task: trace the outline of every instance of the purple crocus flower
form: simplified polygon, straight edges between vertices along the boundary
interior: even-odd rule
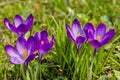
[[[96,28],[96,31],[91,23],[87,23],[85,27],[84,28],[87,33],[86,33],[88,36],[90,40],[91,45],[96,49],[97,49],[102,46],[109,42],[113,37],[115,32],[114,33],[114,29],[112,29],[106,33],[106,25],[104,24],[97,25],[99,26]]]
[[[94,61],[94,58],[98,49],[99,48],[109,42],[113,37],[115,32],[114,33],[114,29],[109,30],[111,31],[106,32],[106,26],[107,25],[103,24],[98,25],[98,26],[95,30],[92,24],[91,23],[87,23],[84,28],[85,31],[89,40],[90,40],[90,44],[94,47],[94,52],[92,58],[90,69],[90,80],[92,80],[92,69]]]
[[[27,68],[28,63],[35,58],[35,53],[34,55],[35,47],[35,42],[34,37],[30,37],[27,41],[22,37],[19,37],[16,42],[16,48],[14,48],[14,47],[10,45],[6,45],[5,48],[5,50],[7,54],[10,58],[10,62],[13,64],[25,64],[26,68]]]
[[[78,20],[77,19],[73,19],[75,20],[72,22],[72,28],[70,30],[70,27],[67,23],[66,26],[67,34],[68,38],[74,42],[76,44],[77,50],[80,48],[81,44],[85,42],[87,39],[85,32],[81,27],[81,26]]]
[[[38,50],[39,59],[39,63],[40,62],[42,58],[52,47],[54,43],[54,39],[55,40],[53,35],[50,41],[48,39],[48,34],[46,30],[44,30],[40,32],[36,32],[34,36],[35,40],[36,39],[37,44],[36,47],[37,45],[36,49]]]
[[[33,23],[33,16],[31,13],[26,20],[26,21],[25,23],[20,15],[16,15],[14,18],[14,24],[12,24],[6,17],[4,20],[4,25],[18,36],[20,37],[24,35],[27,31],[29,31]]]

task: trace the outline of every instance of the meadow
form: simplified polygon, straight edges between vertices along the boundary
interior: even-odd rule
[[[15,64],[11,64],[9,60],[10,57],[6,54],[5,50],[5,46],[9,44],[15,47],[16,45],[16,41],[18,37],[12,31],[5,27],[4,22],[4,18],[5,18],[9,19],[13,24],[14,15],[19,14],[25,20],[31,14],[32,14],[34,18],[33,23],[31,29],[23,36],[27,39],[35,34],[35,32],[40,32],[43,30],[47,30],[49,39],[51,39],[51,36],[54,35],[55,41],[53,46],[43,57],[40,63],[40,65],[38,65],[38,52],[36,51],[34,52],[36,55],[35,59],[28,63],[28,71],[30,80],[90,80],[90,75],[92,75],[92,80],[120,80],[120,1],[118,0],[0,0],[0,80],[27,80],[28,78],[25,71],[24,64],[17,65]],[[73,41],[72,41],[68,38],[66,28],[66,24],[69,24],[71,28],[74,19],[78,19],[83,29],[87,22],[88,22],[92,23],[96,28],[99,24],[103,23],[106,25],[107,33],[110,29],[114,29],[115,31],[114,37],[106,44],[98,49],[94,58],[94,62],[92,68],[92,72],[91,74],[90,69],[92,58],[92,57],[94,50],[89,41],[86,42],[82,44],[76,57],[76,47]]]

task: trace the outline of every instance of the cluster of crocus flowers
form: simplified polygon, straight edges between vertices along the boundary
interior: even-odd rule
[[[106,33],[106,26],[107,25],[103,24],[98,25],[98,26],[95,30],[92,24],[90,23],[86,23],[85,27],[82,29],[78,20],[76,19],[75,18],[72,24],[72,28],[71,30],[68,24],[66,24],[67,35],[69,39],[73,41],[76,45],[77,49],[81,48],[80,47],[85,41],[90,40],[90,44],[95,48],[93,49],[97,49],[96,50],[107,43],[113,38],[114,34],[114,29],[112,29]]]
[[[14,48],[14,47],[10,45],[6,45],[5,48],[6,53],[7,53],[10,58],[10,62],[14,64],[25,64],[26,69],[27,67],[29,62],[33,60],[34,59],[36,55],[34,54],[35,50],[38,50],[39,61],[38,62],[40,62],[40,59],[41,61],[43,55],[47,53],[53,46],[54,42],[54,36],[52,36],[52,38],[49,42],[48,38],[48,34],[46,30],[44,30],[40,32],[36,32],[34,36],[30,36],[27,41],[24,37],[25,33],[27,33],[30,29],[32,27],[33,21],[33,16],[31,13],[26,20],[26,22],[24,22],[24,21],[21,17],[20,15],[16,15],[14,18],[14,25],[6,18],[4,19],[4,23],[6,27],[16,34],[18,37],[17,41],[16,42],[16,48]]]
[[[100,47],[105,45],[106,44],[114,37],[114,33],[115,33],[114,29],[109,30],[111,31],[106,32],[106,25],[104,24],[97,25],[99,26],[95,29],[91,23],[86,23],[82,31],[82,29],[81,29],[79,21],[76,19],[75,19],[72,24],[72,29],[70,29],[69,25],[66,24],[67,35],[69,39],[73,41],[77,47],[78,50],[82,44],[86,41],[88,40],[93,47],[94,49],[94,53],[93,53],[91,65],[90,70],[90,79],[92,79],[92,75],[91,77],[92,72],[92,68],[94,61],[94,56],[95,56],[97,51]],[[78,55],[78,52],[77,53]]]

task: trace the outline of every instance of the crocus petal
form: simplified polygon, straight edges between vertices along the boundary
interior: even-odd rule
[[[81,27],[79,21],[76,19],[75,19],[72,24],[72,31],[75,36],[76,38],[77,36],[81,31]]]
[[[114,29],[113,29],[109,31],[104,37],[101,42],[103,46],[104,45],[107,43],[113,38],[114,34]]]
[[[84,30],[86,34],[87,38],[89,38],[88,33],[90,32],[94,34],[95,31],[93,25],[90,23],[86,23],[84,27]]]
[[[24,62],[24,60],[20,58],[12,57],[11,56],[10,61],[12,64],[23,64]]]
[[[91,32],[90,33],[89,31],[88,36],[90,40],[90,41],[94,40],[94,36],[95,34]]]
[[[44,41],[45,44],[48,43],[48,34],[46,30],[44,30],[40,33],[41,35],[41,40]]]
[[[27,43],[28,51],[28,56],[34,52],[35,50],[35,40],[33,36],[32,36],[28,39]]]
[[[23,56],[23,52],[21,52],[25,49],[27,49],[27,44],[26,40],[22,37],[19,37],[16,42],[16,47],[20,55]]]
[[[106,33],[106,25],[105,24],[101,24],[97,26],[99,27],[96,28],[96,36],[100,36],[102,39]]]
[[[46,30],[42,30],[44,31],[41,31],[40,35],[41,33],[41,37],[48,37],[48,34]]]
[[[77,36],[76,43],[77,44],[83,44],[81,43],[85,42],[85,37],[80,37],[82,36],[78,37]]]
[[[40,32],[36,32],[34,36],[36,45],[35,47],[36,51],[38,49],[40,44],[37,43],[40,43],[41,36]]]
[[[13,46],[9,45],[7,45],[6,47],[5,45],[5,50],[8,56],[13,57],[20,58],[20,56],[18,52]]]
[[[110,40],[114,37],[115,32],[114,29],[111,29],[106,35],[108,36]]]
[[[41,38],[41,36],[40,32],[36,32],[34,36],[34,37],[38,42]]]
[[[16,28],[13,24],[9,23],[8,23],[10,28],[12,31],[13,32],[18,35],[18,33]]]
[[[31,61],[35,58],[35,54],[30,54],[29,56],[25,61],[26,63],[27,61],[27,63]]]
[[[41,53],[46,53],[50,50],[50,46],[51,47],[49,43],[45,44],[41,46],[39,46],[39,48],[38,52]]]
[[[24,35],[26,32],[26,25],[24,24],[20,24],[18,28],[17,27],[18,35],[19,37]]]
[[[26,20],[26,30],[28,31],[31,27],[33,23],[33,15],[31,13]]]
[[[96,40],[92,40],[94,41],[90,41],[91,45],[96,49],[100,47],[101,47],[101,43]]]
[[[109,37],[107,37],[102,41],[101,42],[102,46],[109,42]]]
[[[53,35],[52,36],[50,43],[50,50],[54,44],[55,40],[55,39]]]
[[[17,15],[14,17],[14,22],[16,29],[22,22],[23,24],[23,18],[22,20],[21,16]]]
[[[67,35],[69,39],[75,42],[75,37],[68,24],[66,24]]]
[[[10,21],[6,18],[4,18],[4,24],[7,28],[11,30],[9,26]]]

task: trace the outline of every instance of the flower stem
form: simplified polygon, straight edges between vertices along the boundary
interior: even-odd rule
[[[27,80],[30,80],[28,69],[28,63],[25,63],[25,68],[26,72]]]
[[[94,57],[96,54],[96,50],[98,49],[94,49],[94,54],[93,54],[91,63],[90,70],[90,80],[92,80],[92,70],[94,61]]]
[[[34,75],[35,80],[39,80],[37,79],[38,77],[38,73],[41,62],[41,58],[43,58],[39,56],[38,63],[36,67],[35,76]],[[41,80],[41,76],[40,76],[40,80]],[[41,73],[39,74],[41,75]]]
[[[27,80],[30,80],[29,73],[27,69],[26,72]]]
[[[75,66],[75,70],[73,75],[73,79],[75,79],[77,74],[78,74],[79,70],[77,66],[79,57],[78,52],[79,54],[79,50],[77,46],[76,48],[76,57]]]
[[[35,76],[34,75],[35,80],[37,80],[37,75],[39,67],[39,62],[36,67]]]

